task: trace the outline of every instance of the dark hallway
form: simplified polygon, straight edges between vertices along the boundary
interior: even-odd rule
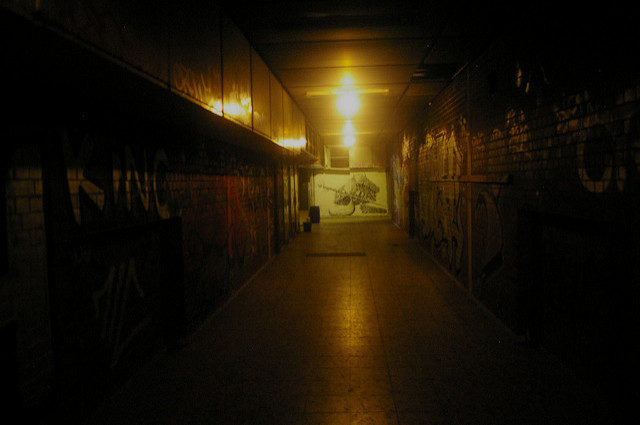
[[[13,417],[35,424],[155,423],[268,424],[302,423],[619,424],[638,403],[640,394],[633,375],[640,352],[634,342],[640,328],[640,167],[640,29],[636,15],[613,5],[514,3],[506,6],[452,1],[321,0],[317,1],[1,0],[0,5],[0,46],[3,112],[0,118],[0,391],[4,394],[0,424]]]
[[[303,233],[195,333],[192,343],[180,351],[160,354],[88,423],[101,424],[130,423],[147,424],[213,423],[246,424],[498,424],[603,423],[610,418],[604,404],[585,384],[547,353],[520,345],[514,336],[469,298],[417,243],[387,221],[356,224],[320,224],[310,233]]]

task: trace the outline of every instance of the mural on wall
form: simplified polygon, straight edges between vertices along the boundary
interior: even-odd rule
[[[316,188],[316,200],[320,208],[321,215],[338,217],[374,215],[384,215],[388,214],[386,187],[386,172],[362,172],[349,174],[325,174],[317,175],[315,179]]]

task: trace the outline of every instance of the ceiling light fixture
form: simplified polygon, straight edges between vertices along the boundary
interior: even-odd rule
[[[355,142],[355,136],[351,135],[345,135],[343,139],[343,143],[345,147],[350,147],[354,146]]]
[[[343,77],[341,81],[341,84],[343,87],[352,86],[355,84],[355,81],[351,75],[352,74],[346,73]]]
[[[360,107],[360,101],[356,92],[347,90],[342,92],[338,97],[336,105],[340,114],[347,118],[353,117],[358,111]]]
[[[345,123],[343,130],[343,143],[345,147],[350,147],[354,146],[355,142],[355,130],[353,124],[351,120],[347,120]]]
[[[311,91],[306,91],[304,96],[308,97],[327,96],[344,94],[344,90],[313,90]],[[372,94],[389,95],[389,89],[353,89],[349,91],[359,94]]]
[[[353,135],[355,134],[355,130],[353,124],[351,120],[347,120],[345,123],[342,134],[347,135]]]
[[[337,107],[340,114],[347,118],[353,117],[358,111],[360,107],[360,100],[354,86],[355,82],[352,76],[348,73],[343,76],[341,81],[342,85],[342,89],[338,92]]]

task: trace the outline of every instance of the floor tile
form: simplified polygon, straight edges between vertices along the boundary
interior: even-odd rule
[[[311,233],[299,235],[217,314],[208,319],[191,338],[192,343],[179,350],[160,353],[96,411],[89,424],[123,423],[152,424],[194,423],[239,424],[425,424],[598,423],[601,401],[569,371],[543,351],[527,349],[519,345],[513,336],[477,306],[421,247],[389,222],[316,224]],[[352,249],[366,253],[364,257],[306,257],[307,252],[340,252]]]

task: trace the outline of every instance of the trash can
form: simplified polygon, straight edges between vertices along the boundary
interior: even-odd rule
[[[306,221],[304,222],[303,223],[303,228],[304,232],[311,232],[311,223],[310,221]]]
[[[310,206],[309,211],[309,215],[311,223],[319,223],[320,221],[320,217],[319,206]]]

